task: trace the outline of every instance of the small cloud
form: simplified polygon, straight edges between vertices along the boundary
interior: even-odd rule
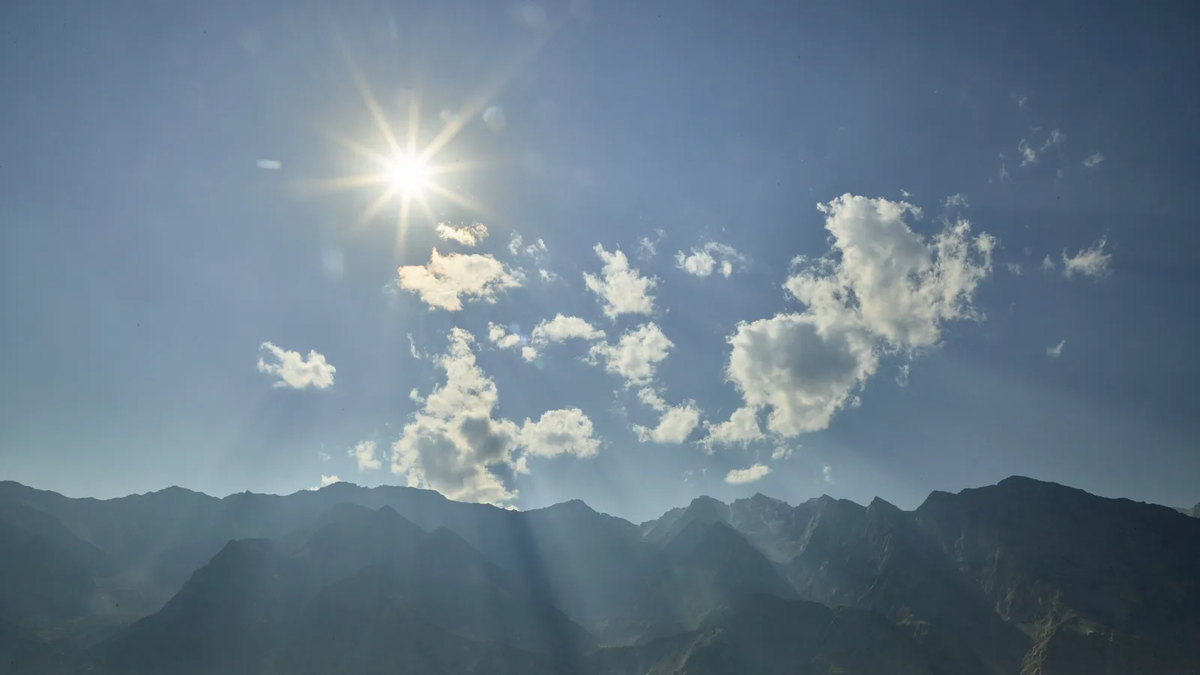
[[[518,256],[523,255],[540,261],[547,254],[548,248],[543,239],[539,238],[528,245],[525,245],[523,237],[517,232],[513,231],[510,238],[510,241],[507,247],[510,254],[514,256]]]
[[[829,465],[822,465],[822,478],[825,483],[830,484],[834,483],[833,474],[833,468]]]
[[[1066,136],[1057,129],[1053,129],[1047,139],[1043,144],[1040,151],[1044,152],[1050,148],[1060,144],[1066,140]]]
[[[665,401],[653,388],[646,387],[639,390],[638,394],[638,398],[640,402],[653,410],[660,412],[666,411],[668,407]]]
[[[483,121],[492,131],[499,132],[506,128],[507,124],[506,115],[501,107],[493,105],[486,108],[483,114]]]
[[[309,491],[316,491],[320,489],[342,481],[337,475],[321,475],[320,485],[308,488]]]
[[[262,342],[260,349],[269,351],[279,363],[269,363],[260,357],[257,364],[258,372],[277,376],[281,379],[273,384],[275,388],[305,389],[311,386],[317,389],[325,389],[333,385],[336,368],[327,362],[325,356],[311,349],[306,358],[296,351],[283,350],[270,342]]]
[[[445,223],[439,223],[435,229],[435,233],[444,240],[454,241],[465,246],[474,246],[483,241],[488,235],[488,230],[484,224],[476,222],[471,224],[456,226]]]
[[[259,159],[256,164],[258,168],[266,170],[279,170],[282,168],[282,164],[279,160],[265,159]]]
[[[1097,166],[1106,159],[1100,152],[1094,152],[1082,161],[1082,163],[1085,168],[1093,168]]]
[[[652,241],[649,237],[644,237],[639,241],[638,250],[638,258],[645,260],[655,257],[657,251],[657,246],[665,237],[665,232],[662,228],[655,231],[656,237]]]
[[[1002,162],[1000,170],[999,177],[1000,182],[1011,182],[1011,176],[1007,168],[1006,163]]]
[[[630,386],[649,383],[653,378],[657,364],[666,358],[669,351],[674,345],[654,322],[650,322],[642,325],[623,334],[617,344],[600,343],[592,346],[589,352],[589,357],[593,363],[601,359],[605,360],[607,372],[623,377]]]
[[[701,410],[690,400],[679,406],[667,407],[660,397],[654,403],[662,406],[663,412],[656,427],[652,429],[639,425],[634,425],[633,430],[641,442],[653,442],[659,444],[682,444],[700,423]],[[639,398],[647,390],[643,389],[639,394]]]
[[[1099,278],[1103,277],[1110,273],[1110,266],[1112,255],[1104,252],[1104,248],[1106,244],[1106,238],[1103,237],[1092,246],[1081,250],[1073,256],[1068,256],[1065,248],[1062,253],[1063,268],[1063,277],[1071,278],[1077,274]]]
[[[908,383],[910,369],[909,364],[903,364],[898,367],[898,373],[895,379],[896,383],[901,387],[907,387]]]
[[[541,281],[548,284],[558,280],[559,276],[553,272],[545,269],[538,269],[538,274]]]
[[[1022,268],[1020,264],[1015,262],[1006,262],[1001,264],[1005,269],[1015,276],[1022,276]]]
[[[1019,110],[1020,109],[1024,109],[1026,105],[1028,100],[1026,95],[1014,93],[1011,95],[1017,106]]]
[[[1041,264],[1041,268],[1046,271],[1053,271],[1056,266],[1050,255],[1046,254]]]
[[[794,453],[794,449],[786,446],[779,446],[773,449],[771,457],[772,461],[782,461],[791,458]]]
[[[1065,345],[1065,338],[1056,345],[1051,346],[1046,348],[1046,355],[1052,358],[1056,358],[1060,357],[1063,349]]]
[[[732,444],[745,445],[765,438],[758,421],[758,408],[751,406],[746,406],[735,410],[727,421],[716,424],[707,424],[709,435],[700,442],[702,446],[711,453],[713,445],[717,444],[726,445]]]
[[[1018,145],[1018,150],[1021,156],[1020,166],[1023,167],[1038,162],[1038,156],[1037,151],[1030,145],[1026,139],[1022,139]]]
[[[348,450],[348,455],[355,458],[358,471],[363,472],[370,470],[377,470],[382,467],[382,463],[376,453],[376,443],[372,440],[359,442],[352,448]]]
[[[442,309],[448,311],[460,311],[463,306],[463,299],[494,303],[498,293],[510,288],[520,287],[522,282],[521,276],[489,255],[451,253],[445,256],[440,255],[435,247],[431,253],[431,261],[424,266],[403,266],[398,269],[400,288],[416,293],[431,309]]]
[[[724,479],[726,483],[736,485],[751,483],[757,481],[772,472],[767,465],[757,463],[747,468],[732,470],[728,473]]]
[[[412,333],[407,333],[406,336],[408,341],[410,357],[419,360],[423,358],[417,347]]]
[[[318,457],[323,461],[328,461],[331,459],[331,455],[323,451],[318,451]]]
[[[717,267],[720,260],[720,271],[727,279],[733,272],[733,262],[737,262],[740,266],[745,264],[745,257],[731,246],[715,242],[708,242],[699,248],[693,248],[689,255],[680,250],[675,257],[677,268],[695,276],[704,277],[710,276]]]
[[[944,207],[948,209],[955,208],[964,209],[970,207],[966,196],[960,193],[957,193],[946,198],[943,203]]]
[[[584,274],[585,286],[602,301],[604,314],[612,320],[623,314],[651,314],[653,310],[654,296],[650,293],[658,283],[656,278],[642,276],[637,269],[631,267],[625,254],[618,249],[611,253],[607,252],[601,244],[595,244],[594,251],[604,264],[600,275]]]

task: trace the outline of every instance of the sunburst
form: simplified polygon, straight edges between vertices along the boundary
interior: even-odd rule
[[[427,145],[419,146],[420,104],[418,96],[412,95],[407,113],[406,133],[402,143],[343,42],[341,50],[358,91],[382,140],[379,151],[368,145],[333,133],[327,133],[335,141],[367,162],[371,169],[361,174],[309,181],[300,186],[308,194],[325,194],[376,187],[379,191],[375,198],[357,218],[352,227],[356,229],[372,221],[387,205],[397,202],[397,253],[403,246],[415,204],[429,223],[435,220],[430,198],[441,198],[480,215],[487,215],[484,209],[474,200],[442,184],[441,180],[449,174],[466,171],[480,166],[480,162],[461,161],[439,162],[438,156],[462,129],[466,121],[479,112],[474,105],[465,106],[457,115],[448,116],[439,132]]]

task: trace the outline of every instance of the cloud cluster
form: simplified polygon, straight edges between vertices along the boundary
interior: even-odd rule
[[[654,297],[650,293],[657,284],[657,279],[643,276],[635,269],[631,267],[625,254],[619,250],[609,253],[598,243],[593,249],[604,264],[600,275],[584,274],[585,287],[602,301],[604,314],[611,320],[623,314],[640,314],[647,315],[653,312]]]
[[[735,263],[741,266],[745,264],[745,257],[730,245],[714,242],[707,242],[701,247],[692,249],[690,254],[686,254],[682,251],[677,252],[675,259],[677,268],[695,276],[704,277],[710,276],[719,265],[720,273],[727,278],[731,276]]]
[[[484,224],[476,222],[468,225],[453,226],[447,223],[439,223],[435,229],[435,233],[444,240],[454,241],[465,246],[474,246],[483,241],[488,235],[488,230]]]
[[[414,397],[421,405],[392,447],[391,471],[405,477],[410,486],[435,489],[451,499],[499,504],[515,500],[519,494],[495,471],[506,467],[510,473],[528,473],[528,456],[551,457],[568,454],[580,457],[594,456],[598,451],[598,442],[593,436],[592,424],[585,414],[574,408],[546,412],[535,422],[527,418],[521,427],[511,420],[492,418],[499,399],[496,386],[477,365],[472,348],[474,337],[462,328],[452,328],[447,351],[434,360],[446,373],[446,384],[437,387],[426,397]]]
[[[980,318],[971,302],[977,286],[992,271],[991,254],[997,242],[987,233],[972,237],[968,220],[943,221],[941,230],[930,239],[912,231],[904,218],[920,216],[920,211],[908,203],[846,195],[819,206],[832,239],[832,251],[818,260],[798,258],[783,288],[805,306],[805,310],[739,324],[729,342],[732,348],[725,374],[741,394],[747,409],[768,409],[767,430],[785,438],[823,429],[841,408],[858,403],[857,393],[878,368],[881,354],[898,352],[911,355],[939,344],[946,321]],[[710,427],[709,443],[725,443],[754,438],[751,413],[738,411],[739,418]]]
[[[523,359],[532,362],[538,357],[538,350],[553,342],[560,342],[572,339],[580,339],[590,341],[605,339],[605,332],[594,327],[586,321],[578,317],[557,314],[553,319],[539,321],[528,338],[516,333],[511,333],[503,326],[489,322],[489,340],[500,349],[510,349],[520,346]]]
[[[259,348],[270,352],[279,363],[269,363],[260,357],[257,363],[257,371],[281,378],[272,386],[279,388],[305,389],[311,386],[317,389],[325,389],[333,385],[336,368],[327,362],[325,356],[311,349],[306,358],[298,352],[282,349],[270,342],[262,342]]]
[[[1089,276],[1095,278],[1101,278],[1110,273],[1110,266],[1112,255],[1104,252],[1104,248],[1107,242],[1103,237],[1090,247],[1082,249],[1073,256],[1068,256],[1066,249],[1062,251],[1063,276],[1070,278],[1076,275]]]
[[[417,294],[432,309],[443,309],[449,311],[458,311],[462,309],[463,299],[495,302],[496,294],[506,289],[521,286],[522,280],[521,275],[511,270],[490,255],[451,253],[442,257],[435,248],[431,253],[430,263],[422,266],[403,266],[399,268],[399,287]]]

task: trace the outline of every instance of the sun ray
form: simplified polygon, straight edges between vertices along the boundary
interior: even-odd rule
[[[401,149],[397,142],[394,134],[365,79],[358,67],[349,49],[343,40],[339,36],[338,43],[356,86],[378,129],[385,139],[392,154],[397,155],[401,154]]]

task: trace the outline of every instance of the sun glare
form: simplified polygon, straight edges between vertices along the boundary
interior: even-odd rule
[[[402,193],[416,193],[424,188],[429,177],[429,166],[418,157],[411,155],[402,155],[392,161],[388,171],[392,188]]]

